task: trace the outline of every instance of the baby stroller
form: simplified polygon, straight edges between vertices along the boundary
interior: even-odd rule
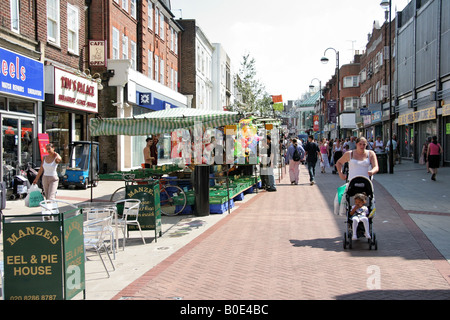
[[[352,204],[351,206],[351,202],[352,197],[359,193],[364,193],[367,197],[366,205],[368,209],[369,213],[369,233],[372,239],[368,239],[369,249],[370,251],[372,247],[376,250],[378,249],[377,244],[376,235],[373,231],[373,216],[374,214],[373,209],[375,209],[374,201],[373,186],[371,180],[363,176],[357,176],[350,181],[347,188],[346,192],[343,196],[345,196],[346,206],[346,220],[347,230],[344,234],[344,250],[348,246],[351,250],[352,248],[353,221],[350,215]],[[364,227],[362,221],[358,225],[356,234],[358,238],[363,237],[365,232]]]

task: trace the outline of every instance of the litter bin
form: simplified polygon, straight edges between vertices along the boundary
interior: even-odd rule
[[[194,214],[197,216],[207,216],[210,214],[209,191],[209,181],[210,165],[196,165],[194,172],[194,182],[195,204],[195,210]]]
[[[376,153],[378,162],[379,170],[378,172],[379,174],[386,173],[388,172],[387,153]]]

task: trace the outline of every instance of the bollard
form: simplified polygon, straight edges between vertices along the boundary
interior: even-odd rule
[[[207,216],[210,214],[209,201],[209,181],[210,165],[196,165],[194,172],[194,181],[195,203],[195,212],[194,212],[196,216]]]

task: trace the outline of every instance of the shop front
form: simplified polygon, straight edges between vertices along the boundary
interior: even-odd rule
[[[42,63],[33,59],[24,56],[15,52],[0,48],[0,61],[1,65],[0,80],[0,119],[2,126],[1,143],[2,147],[2,151],[0,155],[2,164],[1,169],[2,180],[6,182],[8,188],[12,187],[13,177],[29,162],[33,163],[37,158],[35,150],[38,150],[36,139],[37,135],[36,130],[38,104],[44,100],[44,68]]]
[[[418,162],[422,151],[422,147],[428,137],[437,136],[438,134],[438,127],[436,119],[436,107],[431,107],[429,106],[417,111],[413,111],[398,115],[398,122],[399,140],[401,144],[401,155],[412,159],[416,162]]]
[[[76,74],[54,66],[45,66],[45,73],[46,82],[45,89],[46,97],[42,114],[42,132],[48,134],[50,143],[53,143],[55,150],[62,156],[62,163],[69,163],[69,146],[72,141],[79,141],[88,140],[87,129],[90,115],[98,113],[98,83],[85,73]],[[63,171],[65,166],[61,166]]]
[[[158,111],[189,107],[187,97],[131,68],[128,60],[108,60],[108,70],[114,70],[114,75],[109,81],[109,87],[116,87],[116,100],[113,104],[117,109],[117,118],[123,118],[140,116]],[[117,153],[117,159],[107,159],[101,162],[107,163],[108,170],[116,170],[121,171],[139,168],[144,161],[143,150],[146,145],[146,140],[147,136],[128,136],[123,135],[115,137],[101,137],[102,141],[109,141],[104,144],[115,145],[116,149],[109,152],[105,149],[103,154],[113,154]],[[170,162],[171,138],[170,134],[161,134],[157,146],[158,164]],[[117,139],[117,143],[112,143],[111,139]],[[104,157],[101,151],[100,158]]]

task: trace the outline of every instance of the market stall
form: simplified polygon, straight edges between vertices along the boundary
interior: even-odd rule
[[[149,113],[129,118],[108,118],[104,119],[100,118],[91,119],[90,130],[91,136],[110,135],[120,135],[143,136],[166,133],[174,133],[181,129],[188,130],[196,130],[200,129],[202,135],[208,129],[222,127],[231,124],[237,124],[242,117],[242,115],[236,112],[231,112],[211,111],[192,109],[185,109],[177,108]],[[190,188],[189,183],[184,185],[188,193]],[[211,201],[217,201],[212,194]],[[117,171],[116,176],[120,177],[121,173]],[[151,170],[145,169],[143,173]],[[217,179],[211,178],[212,182]],[[190,202],[193,197],[189,196]],[[171,183],[176,182],[172,179]],[[174,170],[176,172],[176,165]]]

